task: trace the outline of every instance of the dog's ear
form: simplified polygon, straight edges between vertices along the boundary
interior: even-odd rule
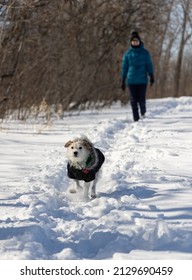
[[[66,147],[66,148],[70,146],[73,142],[74,141],[67,141],[69,142],[65,143],[64,147]]]
[[[83,146],[84,146],[89,150],[93,149],[92,148],[91,144],[85,140],[82,141]]]

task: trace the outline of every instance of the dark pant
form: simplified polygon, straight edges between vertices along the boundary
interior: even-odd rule
[[[129,84],[128,86],[130,94],[130,99],[133,115],[134,122],[139,120],[139,108],[140,110],[141,115],[144,115],[146,111],[146,96],[147,84]]]

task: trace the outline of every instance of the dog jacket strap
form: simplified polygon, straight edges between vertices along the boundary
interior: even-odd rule
[[[78,169],[72,166],[71,167],[68,163],[67,168],[67,172],[68,170],[67,174],[69,178],[78,180],[82,180],[86,182],[89,182],[94,180],[95,178],[95,171],[90,169],[88,173],[84,173],[82,169]]]
[[[86,167],[88,167],[92,160],[93,159],[91,154],[90,154],[86,162]]]

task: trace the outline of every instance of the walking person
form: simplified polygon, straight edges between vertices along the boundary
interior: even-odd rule
[[[125,53],[123,57],[122,64],[122,90],[126,91],[125,90],[127,84],[129,91],[130,95],[130,99],[134,121],[139,121],[140,117],[144,118],[146,111],[146,95],[148,80],[148,76],[150,80],[150,85],[152,86],[154,82],[154,75],[153,66],[151,58],[149,51],[144,48],[144,45],[140,38],[138,32],[132,32],[131,37],[131,45]]]

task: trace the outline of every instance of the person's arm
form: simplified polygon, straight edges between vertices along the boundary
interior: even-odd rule
[[[127,53],[125,53],[122,60],[122,86],[121,86],[123,91],[124,89],[125,91],[126,85],[126,80],[129,67],[129,63],[127,55]]]
[[[154,79],[154,72],[153,65],[150,53],[148,51],[147,54],[147,72],[150,78],[150,86],[152,86],[155,80]]]

